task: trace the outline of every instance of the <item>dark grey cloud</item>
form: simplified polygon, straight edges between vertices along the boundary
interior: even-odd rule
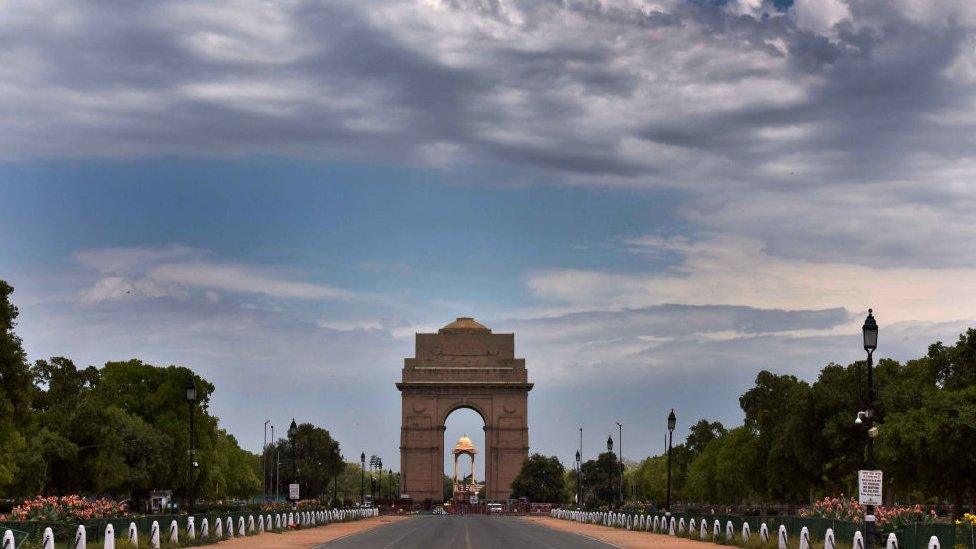
[[[0,18],[0,154],[4,159],[250,155],[276,154],[318,159],[437,166],[465,180],[492,181],[501,174],[521,182],[672,187],[691,197],[681,212],[703,229],[734,233],[764,241],[772,254],[819,260],[881,265],[971,266],[976,255],[950,252],[976,248],[972,191],[976,85],[976,20],[971,3],[947,0],[920,11],[912,2],[809,0],[792,5],[744,0],[717,3],[676,0],[580,2],[469,1],[417,2],[408,1],[257,3],[58,1],[6,5]],[[873,218],[880,229],[872,231],[856,222]],[[905,215],[907,205],[917,205],[921,215]]]

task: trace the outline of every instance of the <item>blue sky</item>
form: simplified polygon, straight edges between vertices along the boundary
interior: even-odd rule
[[[399,401],[393,386],[416,331],[432,331],[459,316],[473,316],[498,332],[513,332],[536,386],[530,397],[531,450],[571,459],[580,425],[586,430],[585,455],[623,422],[626,458],[659,451],[668,409],[677,408],[680,433],[701,416],[735,425],[742,418],[736,400],[762,368],[812,379],[824,364],[859,359],[858,326],[870,306],[883,326],[880,354],[906,360],[974,325],[976,265],[975,194],[976,8],[965,0],[840,0],[689,2],[682,0],[615,0],[587,3],[389,1],[264,3],[65,4],[52,1],[0,6],[0,241],[0,276],[15,285],[21,334],[32,359],[64,354],[86,365],[131,357],[190,366],[217,383],[213,409],[248,448],[259,449],[265,418],[283,426],[293,417],[330,427],[350,457],[364,449],[397,464]],[[450,421],[448,439],[481,430],[471,416]]]

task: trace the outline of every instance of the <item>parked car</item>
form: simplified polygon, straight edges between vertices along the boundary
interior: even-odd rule
[[[503,514],[504,510],[503,506],[499,503],[487,503],[487,509],[489,514]]]

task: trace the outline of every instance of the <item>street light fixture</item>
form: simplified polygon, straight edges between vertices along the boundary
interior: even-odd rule
[[[581,473],[581,455],[578,449],[575,454],[575,458],[577,478],[577,505],[579,511],[582,507],[582,496]]]
[[[671,474],[672,448],[673,434],[676,424],[676,416],[673,408],[672,407],[667,419],[667,424],[669,433],[668,446],[668,458],[667,462],[668,466],[667,496],[666,505],[666,511],[670,514],[671,504]]]
[[[866,410],[858,415],[858,419],[866,424],[868,436],[867,443],[867,468],[872,471],[875,469],[874,452],[874,437],[877,432],[874,422],[873,360],[873,352],[877,349],[878,333],[878,325],[873,315],[873,310],[869,308],[869,313],[862,327],[863,346],[867,354],[867,399]],[[868,504],[865,510],[865,528],[866,548],[870,549],[875,545],[876,527],[874,512],[874,505]]]
[[[188,510],[192,512],[194,504],[193,483],[194,485],[194,471],[197,466],[195,459],[195,439],[194,418],[195,414],[194,405],[197,400],[197,391],[195,381],[191,378],[185,383],[185,394],[189,409],[189,446],[188,497],[189,501]]]
[[[297,484],[298,482],[296,452],[296,443],[295,439],[298,431],[294,417],[287,432],[291,443],[292,465],[292,474],[293,482]]]
[[[364,450],[361,454],[361,501],[360,506],[363,507],[365,503],[364,495],[365,481],[365,455]]]

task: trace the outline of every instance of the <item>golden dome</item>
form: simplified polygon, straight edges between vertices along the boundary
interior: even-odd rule
[[[471,439],[466,436],[463,436],[459,438],[457,443],[454,448],[455,451],[468,451],[475,452],[476,450]]]

